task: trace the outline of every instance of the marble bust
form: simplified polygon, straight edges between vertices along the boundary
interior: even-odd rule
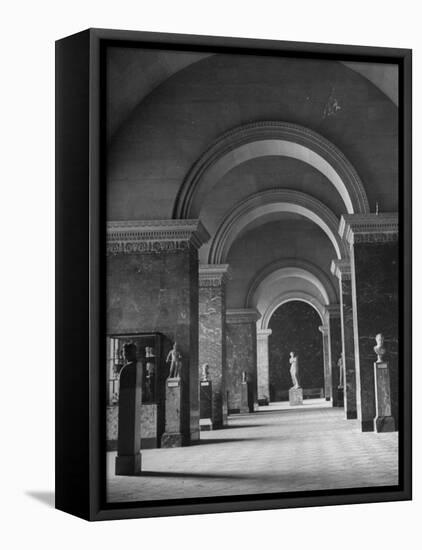
[[[242,383],[247,383],[248,381],[248,375],[246,371],[243,371],[242,374]]]
[[[383,356],[385,355],[386,351],[385,347],[384,346],[384,337],[382,333],[378,333],[375,338],[376,342],[377,345],[373,348],[375,352],[377,355],[377,361],[375,362],[379,363],[383,362]]]
[[[290,354],[289,362],[291,366],[290,367],[290,373],[293,385],[292,387],[295,389],[299,389],[300,387],[298,376],[299,372],[298,359],[298,355],[294,353],[296,352],[291,351]]]
[[[209,379],[209,367],[208,363],[204,363],[202,366],[201,380],[204,381],[208,381]]]

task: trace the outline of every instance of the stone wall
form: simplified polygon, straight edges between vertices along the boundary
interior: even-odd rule
[[[290,351],[296,351],[299,356],[299,379],[303,389],[324,387],[324,372],[322,335],[318,328],[321,324],[321,320],[317,312],[310,306],[303,302],[295,301],[284,304],[275,311],[268,326],[272,331],[269,341],[269,361],[270,401],[278,401],[287,398],[286,393],[292,385],[289,360]]]

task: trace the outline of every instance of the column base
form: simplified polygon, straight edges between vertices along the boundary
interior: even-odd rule
[[[161,448],[171,448],[185,446],[186,444],[186,439],[183,435],[182,433],[166,433],[166,432],[162,435],[161,442]]]
[[[376,417],[373,422],[373,430],[379,433],[386,432],[392,432],[396,431],[395,426],[395,422],[394,417],[390,416],[383,416],[379,417]]]
[[[129,455],[117,456],[115,460],[115,475],[125,475],[129,476],[132,475],[136,475],[142,471],[142,460],[141,453],[134,455]]]
[[[346,411],[346,419],[357,419],[357,411]]]

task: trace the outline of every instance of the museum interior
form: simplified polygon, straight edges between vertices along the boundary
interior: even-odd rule
[[[107,53],[107,499],[117,501],[396,485],[398,481],[399,373],[399,246],[398,69],[396,65],[256,55],[109,47]]]

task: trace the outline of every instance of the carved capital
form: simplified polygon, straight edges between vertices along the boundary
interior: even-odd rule
[[[192,247],[196,249],[209,240],[210,236],[200,220],[140,220],[136,221],[107,222],[107,255],[175,252]]]
[[[229,324],[240,324],[255,323],[261,316],[259,312],[253,308],[248,309],[234,309],[226,311],[226,322]]]
[[[272,334],[272,330],[270,329],[258,329],[257,332],[257,339],[260,340],[268,340],[268,337]]]
[[[331,265],[331,270],[332,274],[336,276],[340,281],[351,280],[351,268],[350,261],[345,259],[341,259],[339,260],[332,260]]]
[[[199,265],[199,286],[203,288],[210,287],[219,287],[224,285],[230,276],[230,266],[227,264],[208,264],[204,265]]]
[[[346,214],[341,217],[339,228],[339,235],[351,246],[357,243],[376,243],[393,242],[398,240],[399,223],[398,222],[398,213],[394,213],[368,214]]]

